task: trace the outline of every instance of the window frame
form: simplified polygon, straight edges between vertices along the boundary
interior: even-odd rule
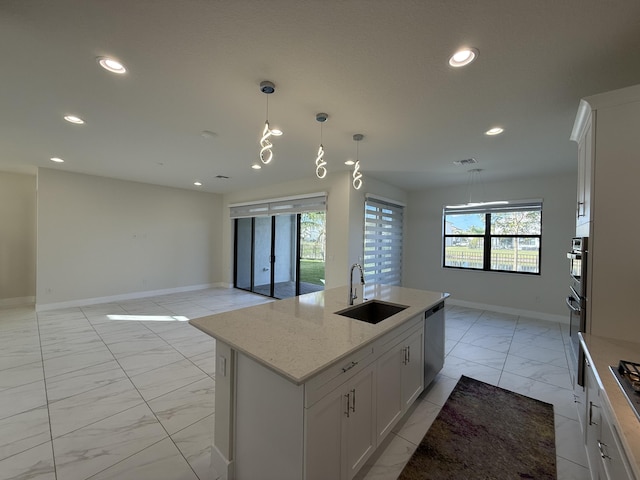
[[[445,207],[443,211],[442,248],[442,267],[449,269],[478,271],[540,276],[542,271],[542,201],[523,201],[521,202],[511,202],[507,204],[512,206],[471,206],[467,208]],[[538,257],[537,272],[517,271],[491,268],[492,240],[501,238],[518,239],[537,239],[538,245]],[[520,212],[526,212],[530,211],[540,211],[540,234],[491,234],[491,215],[497,213]],[[483,240],[482,257],[482,268],[446,265],[446,254],[447,242],[448,238],[475,238]],[[485,229],[483,234],[446,233],[447,216],[456,214],[484,214]]]

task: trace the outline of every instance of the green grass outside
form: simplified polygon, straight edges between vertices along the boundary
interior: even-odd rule
[[[318,260],[308,260],[300,259],[300,281],[303,282],[319,285],[324,285],[325,273],[325,266],[324,261]]]

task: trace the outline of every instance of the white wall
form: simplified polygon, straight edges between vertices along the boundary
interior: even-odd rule
[[[0,305],[27,303],[32,303],[35,297],[36,273],[36,177],[32,175],[0,172]]]
[[[352,188],[350,171],[328,175],[323,181],[313,177],[302,180],[267,186],[247,192],[236,192],[225,195],[223,217],[224,217],[223,256],[226,283],[233,284],[233,233],[228,206],[230,204],[327,191],[328,196],[327,205],[325,284],[328,289],[347,284],[350,265],[361,260],[363,251],[364,205],[365,193],[371,193],[405,202],[408,196],[404,191],[370,178],[364,178],[363,187],[357,191]]]
[[[178,189],[39,168],[38,177],[38,244],[36,302],[39,308],[45,305],[70,303],[77,301],[164,290],[181,289],[212,284],[222,277],[217,255],[221,250],[221,211],[222,199],[220,195]]]
[[[480,200],[508,200],[543,198],[541,276],[446,269],[442,268],[442,208],[446,205],[468,202],[469,194],[466,186],[441,188],[410,193],[407,219],[408,225],[404,264],[404,285],[408,287],[450,292],[453,300],[483,305],[491,305],[524,312],[539,312],[553,316],[569,317],[564,300],[568,293],[568,266],[566,255],[575,232],[574,208],[576,195],[576,176],[572,174],[560,176],[546,177],[501,183],[484,183],[483,190],[492,198],[484,198]]]

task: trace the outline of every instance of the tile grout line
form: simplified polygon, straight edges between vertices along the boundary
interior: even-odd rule
[[[53,463],[54,475],[55,480],[59,479],[58,478],[57,466],[55,450],[53,439],[53,435],[51,423],[51,415],[48,396],[47,383],[47,378],[45,368],[45,364],[44,355],[42,349],[42,340],[40,330],[40,320],[38,314],[34,311],[38,332],[39,347],[40,351],[42,366],[43,382],[45,398],[47,410],[47,416],[49,428],[49,433],[51,445],[51,451],[52,459]]]

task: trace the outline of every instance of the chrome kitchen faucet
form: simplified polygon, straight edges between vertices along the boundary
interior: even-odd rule
[[[349,305],[353,305],[354,300],[357,298],[357,290],[354,290],[353,285],[352,277],[353,271],[356,267],[360,270],[360,274],[361,280],[360,278],[361,286],[365,284],[362,265],[356,263],[351,266],[349,281]]]

